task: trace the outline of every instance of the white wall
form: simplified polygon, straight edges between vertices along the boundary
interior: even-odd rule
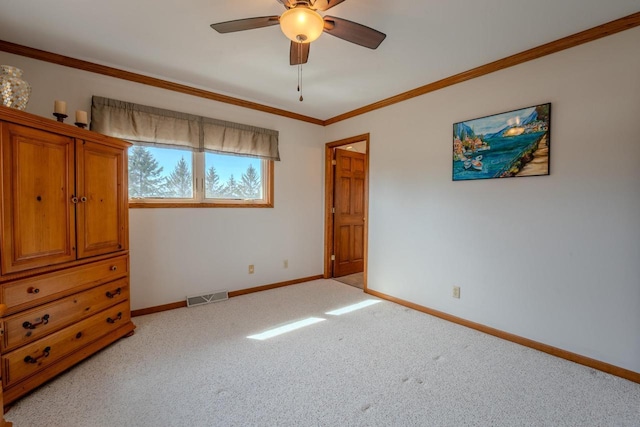
[[[66,99],[70,109],[89,109],[90,96],[95,94],[280,130],[282,162],[276,165],[275,209],[164,209],[130,210],[133,309],[177,301],[194,292],[224,288],[233,290],[322,273],[323,143],[370,132],[369,288],[640,373],[640,140],[637,123],[640,116],[640,28],[625,32],[341,122],[325,129],[296,121],[41,62],[0,52],[0,62],[22,67],[34,91],[27,111],[49,117],[54,99]],[[459,182],[451,182],[452,123],[544,102],[552,102],[551,176]],[[451,299],[451,286],[462,286],[462,299]],[[250,277],[246,272],[248,263],[256,264],[256,274]],[[282,259],[289,259],[289,270],[282,269]]]
[[[327,140],[331,141],[370,132],[370,187],[368,288],[631,370],[640,372],[640,91],[640,27],[379,110],[327,127]],[[546,102],[552,102],[551,176],[452,182],[452,123]],[[453,285],[461,286],[461,300],[451,298]]]
[[[321,274],[323,270],[323,156],[324,128],[294,120],[77,70],[0,52],[0,63],[18,66],[24,70],[23,78],[32,85],[32,95],[26,111],[39,115],[52,118],[54,99],[66,100],[70,116],[66,123],[72,123],[76,109],[90,111],[91,95],[97,95],[267,128],[280,131],[280,161],[275,164],[275,208],[130,209],[131,289],[133,310],[184,300],[186,295],[219,289],[236,290]],[[255,264],[255,274],[248,275],[248,264]],[[284,259],[288,259],[288,269],[283,268]]]

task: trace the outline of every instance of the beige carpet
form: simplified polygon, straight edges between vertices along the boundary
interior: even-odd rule
[[[640,385],[420,313],[386,301],[337,316],[327,312],[372,298],[357,289],[328,279],[311,282],[238,297],[223,302],[192,308],[185,308],[134,318],[138,328],[134,336],[121,340],[17,402],[5,417],[19,426],[111,427],[314,426],[637,426],[640,422]],[[261,342],[246,337],[311,316],[323,321]]]

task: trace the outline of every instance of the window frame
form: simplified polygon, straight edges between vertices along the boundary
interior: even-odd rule
[[[206,172],[205,169],[205,152],[194,151],[192,154],[192,165],[194,198],[128,198],[130,208],[274,208],[274,160],[260,159],[261,163],[261,177],[263,185],[263,197],[260,199],[222,199],[206,198],[205,181]],[[220,154],[232,156],[234,154],[228,154],[220,153]],[[129,161],[127,151],[127,166]]]

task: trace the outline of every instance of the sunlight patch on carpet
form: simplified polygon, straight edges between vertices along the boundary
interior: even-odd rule
[[[326,313],[324,314],[337,316],[358,310],[375,304],[382,302],[381,300],[368,299],[359,303],[354,304],[338,309]]]
[[[247,338],[259,340],[264,340],[298,329],[320,322],[327,319],[311,317],[306,319],[295,322],[265,331],[259,334],[252,335],[247,337]]]

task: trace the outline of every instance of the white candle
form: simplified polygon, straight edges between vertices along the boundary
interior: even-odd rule
[[[54,102],[54,112],[60,114],[66,114],[66,101],[56,100]]]
[[[87,124],[88,122],[87,117],[87,113],[86,111],[78,110],[76,112],[76,123],[82,123]]]

